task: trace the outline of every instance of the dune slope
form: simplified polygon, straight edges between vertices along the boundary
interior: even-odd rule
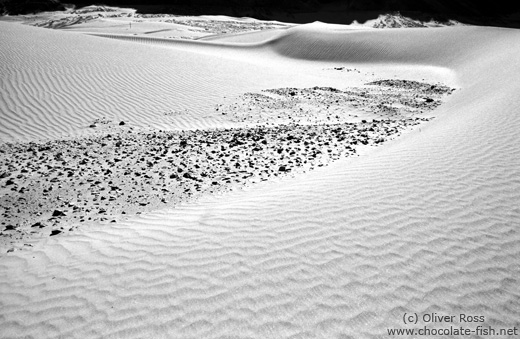
[[[30,138],[71,131],[89,120],[93,109],[139,124],[165,102],[158,97],[179,92],[194,95],[192,110],[203,108],[218,96],[236,91],[240,86],[258,90],[285,81],[284,66],[343,63],[408,75],[429,65],[454,73],[460,88],[435,113],[437,118],[421,128],[364,156],[346,159],[292,179],[264,183],[169,210],[146,214],[116,225],[98,225],[61,238],[52,238],[31,252],[16,252],[0,258],[0,322],[6,337],[232,338],[386,338],[388,328],[412,328],[402,323],[403,313],[484,316],[482,325],[503,328],[520,327],[520,208],[520,118],[518,113],[520,33],[512,30],[485,28],[450,28],[344,32],[317,25],[294,28],[274,39],[250,48],[234,48],[232,56],[214,61],[218,67],[205,70],[215,75],[209,83],[200,78],[200,61],[228,48],[210,44],[158,47],[96,37],[80,38],[86,49],[98,44],[112,49],[99,60],[70,66],[59,71],[71,83],[84,83],[84,89],[67,92],[67,86],[45,73],[45,65],[53,63],[59,51],[48,48],[41,52],[23,28],[1,24],[3,37],[13,34],[25,39],[20,55],[2,50],[0,57],[12,64],[3,67],[2,113],[7,116],[0,124],[3,140]],[[25,80],[42,95],[44,107],[20,90]],[[187,67],[169,72],[171,50]],[[117,84],[130,79],[135,80],[135,93],[121,92]],[[59,108],[65,102],[79,109],[76,113],[60,112],[67,123],[60,125]],[[264,76],[251,78],[227,74],[235,67],[251,75],[260,70]],[[93,80],[75,79],[74,71],[85,66]],[[108,91],[114,104],[88,100]],[[125,77],[106,80],[106,69],[113,67]],[[325,80],[303,73],[298,85]],[[70,49],[77,36],[59,35],[63,45]],[[202,118],[184,126],[203,126],[208,122]],[[456,321],[452,325],[475,329],[476,325]],[[157,54],[158,63],[146,64],[149,54]],[[26,122],[16,111],[25,102]],[[445,325],[419,323],[417,327],[441,328]],[[236,60],[257,54],[257,62]],[[127,57],[129,48],[143,59]],[[182,92],[183,86],[201,86]],[[332,77],[329,81],[336,84],[342,79]],[[101,85],[114,82],[112,89]],[[86,84],[102,84],[90,89]],[[274,60],[280,64],[267,66]]]

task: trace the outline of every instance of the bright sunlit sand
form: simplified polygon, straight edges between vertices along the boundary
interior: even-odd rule
[[[520,328],[520,81],[520,32],[512,29],[455,25],[451,27],[375,29],[373,24],[346,26],[317,23],[303,25],[226,17],[141,16],[129,9],[98,11],[94,8],[83,13],[45,14],[0,20],[0,223],[0,338],[387,338],[391,328],[413,328],[403,323],[404,313],[454,315],[456,321],[440,324],[420,323],[415,327]],[[464,323],[459,314],[483,316],[483,322]]]

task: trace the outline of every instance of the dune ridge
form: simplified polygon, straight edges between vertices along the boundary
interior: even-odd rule
[[[267,182],[217,197],[209,197],[173,210],[150,213],[112,226],[99,225],[59,239],[51,238],[31,252],[16,252],[0,259],[0,321],[7,337],[137,338],[142,337],[219,338],[386,338],[386,329],[405,327],[401,321],[404,312],[485,315],[484,325],[499,328],[520,327],[520,265],[520,210],[517,205],[520,200],[520,118],[517,113],[519,85],[515,78],[520,69],[517,59],[520,34],[513,30],[459,27],[430,30],[414,29],[366,32],[331,32],[324,27],[291,29],[283,36],[264,45],[266,59],[278,55],[281,63],[299,61],[351,62],[360,65],[401,63],[416,69],[429,64],[454,71],[460,89],[435,111],[437,119],[365,156],[350,158],[287,180]]]

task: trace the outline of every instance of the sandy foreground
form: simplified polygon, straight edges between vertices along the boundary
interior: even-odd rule
[[[478,325],[496,330],[520,328],[520,121],[519,114],[520,34],[517,30],[480,27],[404,28],[384,30],[317,23],[301,25],[221,17],[140,17],[128,9],[116,13],[95,11],[12,18],[0,22],[0,72],[1,77],[0,108],[0,338],[388,338],[390,328],[461,328],[476,330]],[[425,321],[432,314],[454,316],[450,322]],[[419,322],[413,326],[403,323],[404,314],[418,314]],[[465,322],[461,315],[476,316],[477,322]],[[486,337],[474,331],[468,337]]]

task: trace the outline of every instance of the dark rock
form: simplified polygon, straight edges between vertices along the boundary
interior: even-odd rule
[[[88,127],[92,128],[96,128],[98,126],[96,124],[92,124]]]
[[[6,225],[4,230],[15,230],[16,228],[16,226],[10,225]]]
[[[16,183],[11,179],[10,179],[6,181],[6,186],[12,185]]]
[[[0,179],[6,178],[10,176],[11,175],[7,172],[3,172],[1,173],[0,174]]]
[[[63,232],[60,230],[52,230],[50,236],[54,236],[61,233]]]
[[[125,125],[125,122],[123,121],[122,120],[119,124],[119,126],[121,126]]]
[[[54,217],[61,217],[66,216],[66,213],[60,210],[54,210],[53,214],[51,215]]]

